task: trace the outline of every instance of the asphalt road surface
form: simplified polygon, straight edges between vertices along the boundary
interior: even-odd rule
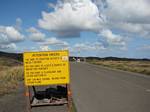
[[[106,69],[106,68],[94,65],[92,65],[84,63],[71,63],[71,75],[72,83],[71,85],[73,93],[74,101],[78,112],[150,112],[150,77],[144,75],[128,72],[124,72],[117,70]]]
[[[107,69],[103,67],[92,65],[85,63],[71,63],[71,86],[73,93],[73,98],[78,112],[150,112],[150,77],[144,75],[127,72],[124,72],[116,70]],[[26,102],[24,94],[24,87],[22,83],[21,83],[19,89],[18,87],[18,91],[12,94],[6,95],[2,97],[0,97],[0,112],[26,112]],[[43,107],[33,108],[31,112],[66,112],[66,108],[65,104],[64,106],[57,106],[49,107],[51,106]]]

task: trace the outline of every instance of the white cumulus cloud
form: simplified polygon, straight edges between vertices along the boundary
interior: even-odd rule
[[[112,21],[123,22],[140,23],[150,23],[150,12],[149,8],[150,2],[149,0],[105,0],[107,5],[107,6],[104,10],[104,14],[106,15],[108,19]],[[103,0],[99,0],[101,1]]]
[[[108,24],[112,27],[110,28],[116,29],[128,35],[132,35],[133,38],[136,34],[137,35],[141,37],[150,38],[150,24],[144,24],[132,23],[124,22],[121,22],[117,23],[112,23]]]
[[[41,32],[37,29],[35,27],[31,27],[27,30],[30,34],[29,35],[30,40],[37,42],[41,41],[45,41],[44,40],[46,36],[45,34]]]
[[[135,35],[139,35],[141,37],[150,37],[150,28],[149,30],[150,24],[150,12],[149,8],[150,2],[149,0],[95,0],[97,4],[98,4],[100,8],[98,9],[101,11],[104,16],[105,14],[106,21],[107,19],[106,25],[108,29],[116,29],[120,31],[120,30],[125,33],[128,34],[133,35],[131,36],[135,37]]]
[[[104,37],[109,45],[121,46],[125,46],[126,44],[125,40],[124,39],[125,37],[120,36],[122,35],[113,34],[111,30],[105,29],[106,30],[102,30],[100,33],[101,36]]]
[[[38,23],[40,27],[47,30],[56,32],[59,36],[79,36],[81,31],[93,31],[95,32],[100,30],[103,26],[104,20],[100,17],[98,8],[97,7],[91,0],[65,0],[62,2],[59,1],[56,5],[53,12],[42,12],[42,19],[39,19]]]
[[[91,44],[92,43],[86,42],[84,43],[77,43],[71,48],[70,49],[70,50],[75,52],[76,50],[76,52],[81,51],[94,51],[105,50],[106,48],[102,45],[103,44],[99,42],[95,42]]]
[[[150,12],[149,8],[150,2],[149,0],[57,0],[59,1],[55,4],[57,5],[49,3],[49,7],[54,8],[54,11],[50,12],[47,12],[43,11],[42,13],[42,17],[38,22],[39,26],[44,29],[54,32],[55,32],[60,36],[65,36],[63,37],[72,36],[79,36],[81,31],[87,31],[98,32],[105,28],[112,30],[112,29],[116,29],[123,32],[132,34],[133,36],[138,35],[142,37],[150,37]]]
[[[23,35],[16,29],[12,26],[0,26],[0,43],[4,44],[5,43],[18,42],[23,40],[24,39],[24,35]]]
[[[16,27],[10,26],[0,26],[0,50],[2,50],[3,52],[3,50],[12,52],[17,50],[17,47],[15,43],[20,42],[24,40],[24,35],[19,32],[20,31],[15,28]]]
[[[43,41],[44,42],[39,42],[40,45],[48,46],[48,45],[61,46],[66,46],[70,45],[66,42],[58,39],[54,37],[50,37],[52,38],[48,38]]]
[[[21,18],[17,18],[16,20],[16,24],[15,27],[17,30],[21,30],[22,28],[21,27],[22,23],[22,19]]]
[[[40,46],[39,49],[41,51],[47,51],[52,50],[48,47],[50,46]]]
[[[4,50],[11,51],[18,49],[17,48],[16,44],[12,43],[8,44],[0,44],[0,50]]]

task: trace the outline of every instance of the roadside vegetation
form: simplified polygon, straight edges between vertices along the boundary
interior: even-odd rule
[[[73,101],[72,104],[71,112],[77,112],[77,110]]]
[[[113,68],[115,69],[119,69],[121,70],[134,72],[143,74],[150,75],[150,61],[118,61],[112,60],[114,61],[110,60],[92,60],[88,61],[88,62],[93,64],[100,65],[107,67]]]
[[[23,80],[23,67],[21,62],[16,60],[2,57],[0,57],[0,96],[10,93],[15,91],[18,87],[19,82]]]

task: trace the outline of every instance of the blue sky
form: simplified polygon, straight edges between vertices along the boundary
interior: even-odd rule
[[[0,51],[13,52],[37,51],[56,50],[69,49],[70,55],[75,56],[96,56],[101,57],[114,56],[118,57],[141,58],[150,58],[150,10],[149,6],[150,4],[149,0],[84,0],[12,0],[14,1],[6,0],[1,0],[0,7]]]

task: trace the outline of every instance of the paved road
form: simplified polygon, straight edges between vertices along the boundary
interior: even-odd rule
[[[78,112],[150,112],[150,77],[128,72],[124,72],[115,70],[107,69],[106,68],[88,64],[84,63],[71,63],[71,74],[73,95],[76,107],[77,107]]]
[[[71,82],[72,80],[71,86],[73,91],[73,95],[76,107],[77,107],[78,112],[150,112],[150,77],[132,73],[128,72],[124,72],[113,70],[108,69],[101,67],[84,63],[71,63]],[[26,112],[25,109],[25,104],[26,104],[24,96],[24,89],[22,84],[21,84],[17,92],[3,97],[0,97],[0,112]],[[31,112],[66,112],[66,106],[53,106],[55,107],[34,108]]]

